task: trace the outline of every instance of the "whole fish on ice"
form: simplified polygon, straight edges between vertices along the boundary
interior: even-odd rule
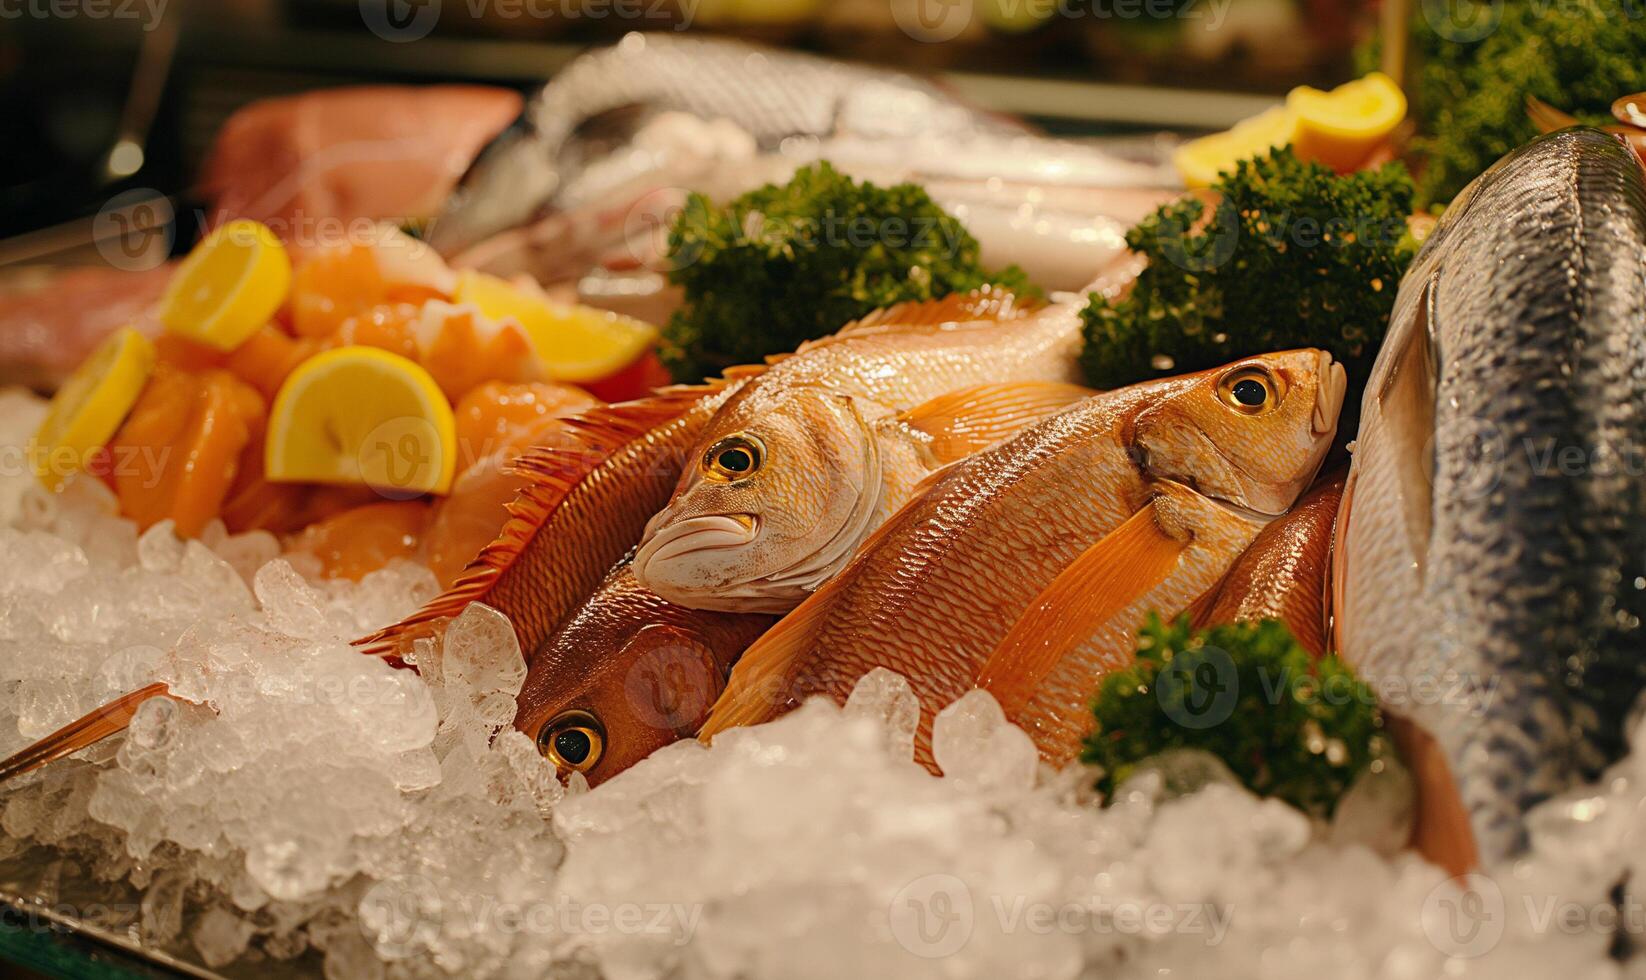
[[[1639,468],[1646,432],[1646,188],[1638,160],[1620,140],[1595,130],[1568,130],[1539,138],[1503,159],[1458,195],[1408,272],[1367,390],[1339,525],[1333,577],[1336,648],[1408,723],[1403,742],[1422,787],[1418,839],[1428,856],[1459,868],[1516,854],[1527,843],[1524,813],[1538,802],[1595,776],[1625,751],[1625,717],[1646,681],[1641,618],[1646,610],[1646,491]]]

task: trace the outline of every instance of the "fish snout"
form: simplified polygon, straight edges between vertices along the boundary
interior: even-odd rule
[[[1315,405],[1311,425],[1312,435],[1323,436],[1335,431],[1347,391],[1347,379],[1345,369],[1340,363],[1336,363],[1329,352],[1318,351],[1318,380]]]
[[[724,552],[746,546],[757,537],[760,525],[758,516],[747,514],[715,514],[684,518],[648,530],[648,534],[637,551],[632,566],[636,579],[645,588],[673,602],[679,596],[688,596],[720,582],[724,577],[723,566]]]

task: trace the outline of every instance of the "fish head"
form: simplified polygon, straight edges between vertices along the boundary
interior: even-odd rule
[[[695,734],[724,687],[729,665],[771,622],[770,617],[693,611],[674,606],[638,587],[627,565],[620,567],[534,655],[518,703],[515,727],[532,739],[540,754],[555,765],[562,779],[581,771],[592,786],[616,775],[662,747]]]
[[[843,565],[869,528],[882,494],[878,444],[852,398],[809,385],[751,389],[722,408],[690,457],[672,501],[648,523],[633,564],[639,582],[662,597],[688,607],[740,612],[787,612]]]
[[[1134,426],[1134,447],[1150,477],[1181,482],[1216,500],[1268,517],[1284,513],[1313,478],[1332,444],[1347,385],[1344,369],[1325,351],[1306,349],[1252,357],[1183,379],[1183,383],[1139,413]]]

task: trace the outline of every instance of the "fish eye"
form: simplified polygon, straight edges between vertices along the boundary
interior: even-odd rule
[[[740,434],[727,437],[714,443],[705,454],[702,464],[705,473],[716,478],[730,482],[749,477],[760,468],[764,460],[764,447],[757,438],[746,434]]]
[[[580,710],[568,710],[556,716],[539,729],[537,740],[539,752],[563,771],[587,772],[596,765],[603,754],[604,744],[603,726],[593,714]]]
[[[1226,405],[1244,414],[1257,415],[1272,410],[1278,403],[1277,386],[1273,377],[1264,369],[1251,367],[1234,370],[1222,379],[1218,387],[1219,396]]]

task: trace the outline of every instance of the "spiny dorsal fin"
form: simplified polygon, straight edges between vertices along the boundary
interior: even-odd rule
[[[402,621],[355,641],[368,655],[389,656],[406,651],[415,639],[436,633],[446,620],[456,616],[470,603],[484,598],[527,546],[544,522],[608,456],[680,416],[701,400],[762,372],[764,367],[748,366],[729,371],[720,379],[704,385],[667,387],[650,398],[595,408],[562,421],[578,445],[574,448],[538,447],[526,451],[511,464],[511,470],[530,480],[513,502],[506,505],[508,516],[495,540],[485,547],[448,590]]]
[[[976,686],[992,693],[1009,717],[1029,702],[1037,688],[1065,656],[1091,637],[1103,624],[1160,584],[1176,565],[1187,542],[1171,538],[1158,526],[1154,504],[1150,503],[1083,552],[1038,595],[991,654],[978,675]]]
[[[1014,293],[997,287],[986,287],[965,293],[955,293],[939,299],[899,303],[873,311],[828,336],[804,343],[797,349],[798,353],[844,339],[876,334],[890,334],[954,323],[983,322],[1002,322],[1024,318],[1045,304],[1039,301],[1019,299]]]
[[[1018,433],[1027,425],[1098,393],[1094,390],[1062,382],[1031,381],[980,385],[961,389],[935,398],[900,415],[899,420],[931,437],[930,450],[939,462],[948,463],[976,453]]]

